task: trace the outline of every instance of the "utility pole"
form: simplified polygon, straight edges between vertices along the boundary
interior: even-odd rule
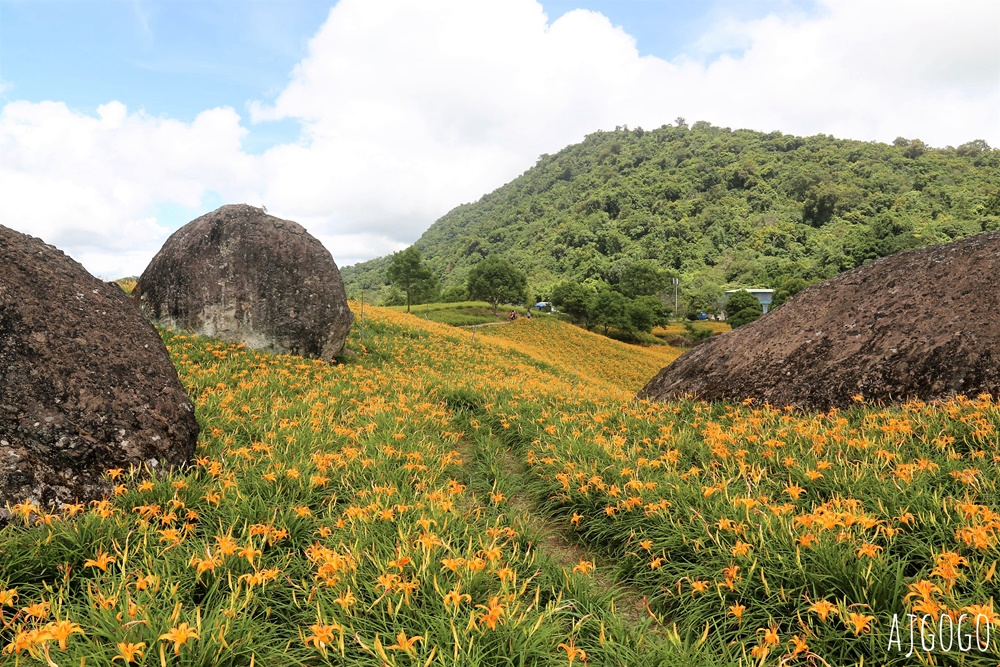
[[[679,277],[673,277],[672,280],[674,288],[675,303],[674,312],[676,318],[678,309],[678,291]]]
[[[363,344],[364,338],[365,329],[364,310],[364,291],[365,287],[362,282],[361,289],[361,341]]]

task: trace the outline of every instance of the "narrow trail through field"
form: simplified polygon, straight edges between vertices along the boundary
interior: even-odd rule
[[[470,328],[474,329],[483,327],[510,324],[510,321],[498,321],[496,322],[489,322],[481,323],[470,325],[461,325],[461,328]]]
[[[466,466],[488,468],[493,487],[503,491],[511,511],[517,515],[536,538],[534,546],[543,557],[550,558],[553,563],[569,573],[583,560],[595,564],[595,569],[587,575],[594,589],[610,596],[614,613],[634,627],[648,624],[649,632],[659,635],[662,628],[650,611],[645,596],[635,587],[618,581],[614,575],[614,564],[603,555],[595,552],[576,540],[570,531],[547,517],[523,489],[528,472],[526,464],[492,434],[480,434],[473,440],[466,440],[463,455]]]
[[[634,624],[642,623],[651,618],[645,596],[634,587],[621,584],[612,574],[614,566],[610,561],[574,540],[570,532],[539,512],[539,508],[523,492],[517,491],[509,499],[510,505],[519,511],[540,537],[539,548],[561,566],[570,570],[581,561],[592,561],[596,567],[591,576],[594,585],[601,589],[612,593],[615,610],[619,615]],[[512,477],[521,478],[527,473],[526,465],[507,449],[498,444],[501,448],[504,471]]]

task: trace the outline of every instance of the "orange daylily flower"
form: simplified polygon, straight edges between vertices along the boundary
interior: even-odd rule
[[[128,642],[121,642],[116,645],[118,649],[119,654],[112,658],[112,663],[118,660],[122,660],[125,664],[130,664],[137,661],[144,654],[145,642],[132,643]]]
[[[877,619],[873,616],[854,612],[850,612],[845,622],[849,629],[852,630],[855,636],[865,633],[871,632],[870,624]]]
[[[162,634],[159,638],[160,640],[174,643],[174,653],[179,655],[181,646],[186,644],[189,639],[199,639],[198,633],[185,622],[184,622]]]
[[[392,650],[401,650],[409,654],[415,654],[414,644],[418,641],[422,641],[424,637],[420,636],[407,637],[404,631],[400,631],[396,637],[396,643],[385,648]]]

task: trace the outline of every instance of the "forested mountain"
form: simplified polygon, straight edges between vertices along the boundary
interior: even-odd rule
[[[947,241],[1000,227],[1000,152],[979,139],[954,148],[932,149],[919,140],[897,138],[892,145],[838,139],[824,135],[806,137],[715,127],[703,121],[689,126],[682,119],[653,131],[623,128],[594,134],[554,155],[542,155],[532,169],[476,202],[459,206],[434,223],[415,244],[445,286],[462,284],[470,268],[489,254],[501,254],[528,274],[531,297],[547,297],[554,284],[564,279],[599,279],[614,284],[626,265],[646,258],[681,276],[681,295],[710,294],[731,286],[774,287],[791,277],[811,282],[900,250]],[[350,294],[357,295],[361,284],[377,289],[385,284],[386,257],[344,268],[343,275]]]

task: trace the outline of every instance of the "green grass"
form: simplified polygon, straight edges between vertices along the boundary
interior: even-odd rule
[[[466,301],[464,302],[419,304],[410,306],[410,314],[432,321],[455,326],[470,326],[508,321],[508,312],[515,310],[520,318],[525,316],[527,309],[523,307],[504,305],[498,307],[497,315],[494,315],[491,305],[486,302],[476,301]],[[406,306],[392,306],[388,308],[398,312],[406,312]],[[532,317],[549,317],[552,315],[532,311]]]
[[[585,649],[589,665],[652,667],[732,665],[912,665],[917,657],[887,652],[889,616],[913,611],[918,584],[929,583],[934,604],[954,612],[999,600],[1000,479],[1000,406],[988,397],[894,407],[860,404],[846,411],[812,415],[759,404],[639,403],[606,386],[621,374],[604,339],[587,335],[587,357],[608,367],[601,384],[574,372],[581,353],[552,354],[543,365],[529,351],[559,346],[561,322],[495,328],[525,337],[517,346],[394,311],[371,308],[364,344],[351,332],[352,361],[332,365],[161,331],[203,429],[192,465],[168,474],[117,470],[107,499],[59,511],[18,503],[13,522],[0,530],[0,662],[5,665],[117,667],[122,643],[144,644],[143,665],[568,666],[571,651]],[[995,666],[1000,658],[995,640],[987,652],[935,654],[934,665]],[[598,563],[596,572],[573,571],[576,556],[546,544],[549,528],[569,535],[582,560]],[[198,634],[178,647],[167,636],[185,624]],[[764,661],[749,657],[771,632],[778,634]],[[867,632],[853,633],[849,614],[871,615]],[[837,609],[824,621],[811,606],[822,599]],[[63,647],[55,634],[61,622],[76,624]],[[792,655],[795,636],[808,642],[810,653]],[[625,610],[622,593],[642,603]],[[400,638],[421,637],[406,649]]]

